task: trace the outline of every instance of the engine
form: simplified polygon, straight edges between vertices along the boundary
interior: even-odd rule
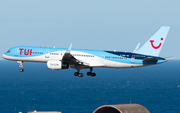
[[[47,65],[48,69],[55,70],[68,69],[69,68],[69,64],[65,62],[63,62],[56,60],[51,60],[47,62]]]

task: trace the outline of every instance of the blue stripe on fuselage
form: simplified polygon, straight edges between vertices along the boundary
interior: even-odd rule
[[[132,58],[132,57],[136,59],[143,60],[148,57],[152,57],[158,60],[166,60],[164,58],[153,56],[145,55],[133,53],[127,52],[118,52],[110,51],[106,51],[106,52],[119,56],[125,55],[123,56],[127,58]]]

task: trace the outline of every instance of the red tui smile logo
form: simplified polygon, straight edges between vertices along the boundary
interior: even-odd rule
[[[162,43],[161,42],[158,46],[154,46],[153,41],[154,43],[154,40],[150,40],[151,44],[151,46],[155,49],[156,49],[160,48]],[[161,38],[161,41],[163,41],[163,38]]]

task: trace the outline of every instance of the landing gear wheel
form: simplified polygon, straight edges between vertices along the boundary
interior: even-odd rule
[[[74,73],[75,76],[79,76],[79,73],[77,72]]]
[[[94,77],[96,76],[96,73],[92,73],[91,76]]]
[[[90,76],[91,76],[92,72],[87,72],[87,75]]]
[[[23,72],[24,70],[25,69],[20,69],[20,72]]]
[[[79,73],[78,75],[79,77],[83,77],[83,73]]]
[[[93,69],[93,67],[90,67],[90,72],[87,72],[87,75],[90,76],[95,77],[96,75],[96,73],[92,73]]]
[[[20,64],[19,67],[21,68],[20,71],[21,72],[23,72],[24,71],[23,66],[23,61],[18,61],[16,62]]]

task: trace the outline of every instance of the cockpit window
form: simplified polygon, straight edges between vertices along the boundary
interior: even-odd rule
[[[8,50],[7,53],[10,53],[10,50]]]

